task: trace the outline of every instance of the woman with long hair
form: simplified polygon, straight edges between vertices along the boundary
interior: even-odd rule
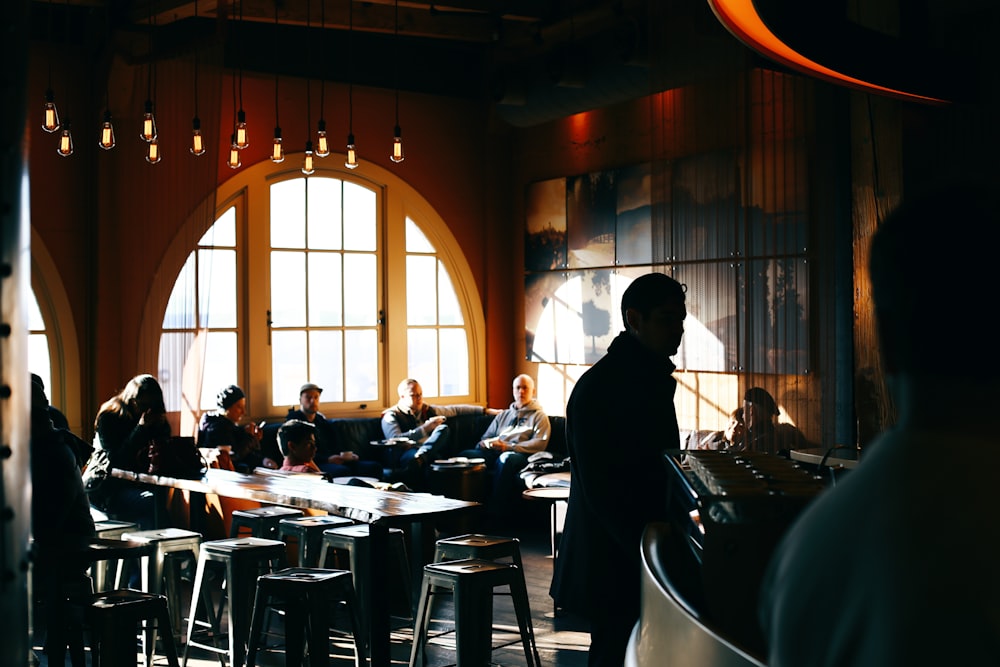
[[[167,440],[172,436],[167,418],[162,390],[155,377],[142,373],[132,378],[119,393],[107,400],[100,408],[95,420],[96,440],[95,445],[108,451],[112,467],[143,472],[148,471],[148,451],[150,442]],[[108,479],[102,487],[103,500],[90,500],[114,519],[137,522],[142,530],[155,529],[155,497],[152,493],[124,480]]]

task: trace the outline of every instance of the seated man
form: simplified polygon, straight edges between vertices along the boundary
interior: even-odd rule
[[[278,469],[280,462],[265,455],[261,450],[262,426],[252,422],[245,425],[240,424],[246,413],[246,398],[242,389],[236,385],[229,385],[217,394],[217,410],[204,413],[200,419],[196,442],[200,448],[227,448],[237,471],[252,472],[254,468],[261,466],[272,469]]]
[[[752,387],[745,392],[743,409],[745,426],[744,449],[750,451],[777,454],[788,457],[791,450],[808,447],[809,443],[804,436],[793,424],[777,422],[779,412],[776,402],[769,392],[760,387]]]
[[[332,426],[318,409],[322,388],[312,382],[301,385],[299,399],[299,408],[290,408],[286,416],[286,420],[298,420],[306,422],[314,427],[315,443],[316,447],[314,461],[319,470],[334,477],[363,476],[381,480],[382,476],[382,464],[378,461],[363,459],[356,452],[349,450],[339,451],[337,438]]]
[[[743,416],[743,406],[733,410],[730,414],[730,418],[725,429],[711,433],[699,442],[695,449],[708,450],[742,451],[745,446],[745,428]]]
[[[518,473],[526,467],[529,455],[546,450],[551,430],[549,419],[538,402],[534,398],[534,381],[530,376],[523,374],[515,378],[512,386],[514,400],[507,409],[499,412],[485,432],[476,449],[463,452],[459,456],[485,458],[488,470],[493,474],[493,490],[486,508],[495,519],[502,519],[509,516],[511,507],[519,501],[524,485]]]
[[[284,458],[280,470],[292,472],[322,472],[313,459],[316,452],[315,429],[313,425],[302,420],[290,419],[279,428],[277,435],[279,446]]]
[[[448,448],[450,433],[445,422],[447,417],[465,414],[498,414],[499,410],[470,405],[439,406],[424,403],[421,385],[416,379],[406,378],[398,386],[399,401],[396,405],[383,411],[382,428],[385,439],[397,439],[413,441],[411,446],[405,442],[389,449],[389,464],[394,470],[391,481],[400,481],[415,489],[423,489],[429,462],[449,456]]]

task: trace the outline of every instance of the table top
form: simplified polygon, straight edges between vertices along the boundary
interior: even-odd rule
[[[394,491],[331,483],[316,475],[280,475],[270,471],[266,474],[247,474],[210,467],[200,479],[183,479],[139,473],[120,469],[111,470],[114,477],[141,483],[233,498],[238,498],[292,507],[322,510],[332,514],[367,523],[405,523],[428,516],[476,507],[479,503],[423,493]]]
[[[853,469],[859,464],[858,450],[853,448],[833,449],[820,447],[814,448],[794,449],[790,451],[790,458],[796,461],[820,465],[826,455],[825,465],[829,467],[842,467],[846,469]]]
[[[527,499],[542,499],[555,500],[568,499],[570,490],[568,487],[556,486],[558,487],[538,487],[527,489],[522,492],[522,496]]]

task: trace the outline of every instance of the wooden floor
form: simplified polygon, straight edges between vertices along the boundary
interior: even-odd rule
[[[532,620],[542,666],[581,667],[586,666],[589,636],[585,622],[563,612],[556,615],[548,592],[553,563],[550,553],[550,540],[547,514],[531,513],[527,521],[520,526],[490,531],[495,534],[519,537],[532,615]],[[495,596],[492,664],[508,666],[526,665],[510,597]],[[431,640],[428,647],[428,667],[455,665],[453,621],[451,605],[444,597],[435,605],[430,630]],[[392,662],[393,666],[408,664],[413,634],[412,619],[392,617]],[[330,667],[354,665],[353,647],[348,635],[341,639],[335,629],[331,646]],[[274,649],[260,655],[257,664],[261,667],[284,667],[285,663],[279,637],[271,640]],[[219,657],[208,652],[192,648],[188,657],[187,667],[220,667]],[[164,656],[157,655],[154,663],[157,667],[168,664]],[[414,580],[415,596],[419,591],[419,580]],[[280,633],[280,619],[272,629]],[[41,656],[39,666],[46,667],[45,659]],[[346,627],[346,623],[336,623],[337,627]],[[188,609],[186,600],[182,609]]]

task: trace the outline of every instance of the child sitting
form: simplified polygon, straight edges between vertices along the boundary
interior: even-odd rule
[[[294,472],[322,472],[313,460],[316,450],[314,426],[307,422],[293,419],[285,422],[279,429],[277,435],[279,446],[284,455],[284,459],[280,470]]]

